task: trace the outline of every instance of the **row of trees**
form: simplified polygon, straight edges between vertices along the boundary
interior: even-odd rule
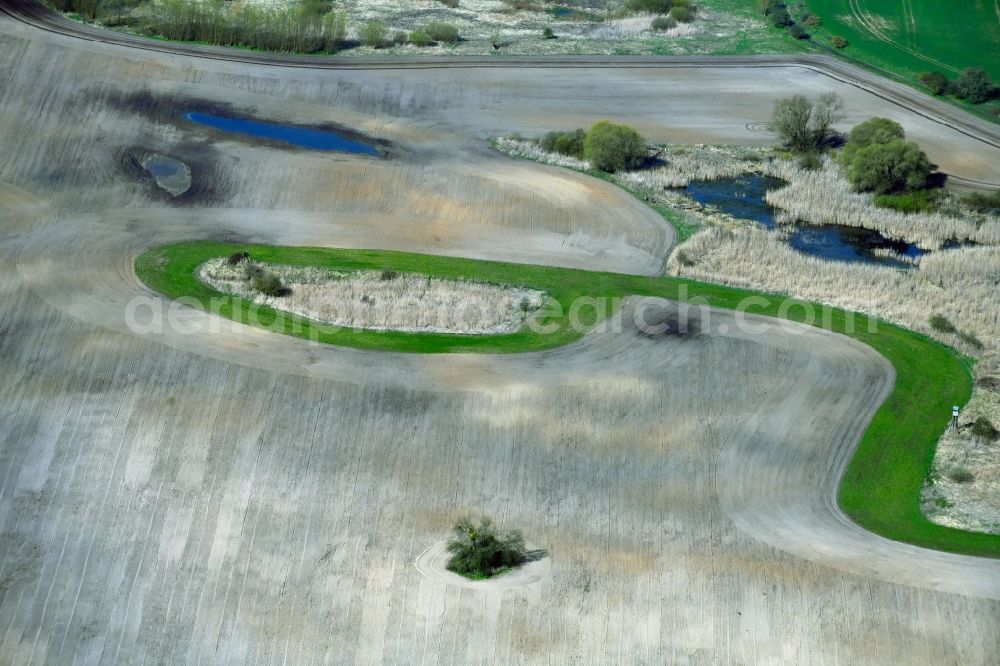
[[[580,129],[564,132],[550,132],[539,139],[540,147],[549,152],[555,152],[583,160],[587,160],[593,168],[608,172],[612,172],[636,168],[643,164],[647,155],[646,142],[638,132],[627,126],[604,120],[596,123],[587,131]]]
[[[758,0],[758,7],[761,13],[768,18],[772,25],[781,28],[787,28],[792,36],[798,39],[809,39],[810,35],[802,24],[797,23],[792,17],[788,9],[787,3],[781,0]],[[816,26],[822,23],[821,19],[817,16],[807,13],[803,17],[803,23]]]
[[[974,104],[980,104],[996,97],[1000,90],[991,80],[987,72],[980,68],[966,68],[954,82],[941,72],[925,72],[919,75],[918,80],[936,96],[951,95],[968,101]]]
[[[193,3],[189,0],[158,0],[149,5],[144,17],[145,24],[141,26],[146,32],[179,41],[198,41],[227,46],[236,46],[275,51],[306,52],[336,51],[342,48],[346,35],[346,20],[343,14],[332,10],[328,2],[308,2],[286,8],[275,9],[249,4],[240,5],[214,0]]]

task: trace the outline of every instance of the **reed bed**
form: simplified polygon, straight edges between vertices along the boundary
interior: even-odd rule
[[[987,222],[982,216],[964,215],[960,216],[937,213],[905,213],[875,206],[873,194],[854,192],[835,162],[827,156],[822,168],[812,171],[801,169],[792,161],[776,160],[768,163],[771,175],[784,179],[790,184],[786,187],[770,191],[765,195],[768,203],[783,210],[778,222],[793,223],[802,219],[817,224],[833,224],[874,229],[891,238],[906,240],[927,249],[937,249],[949,240],[968,241],[984,244],[1000,244],[1000,224]]]
[[[529,315],[540,307],[545,297],[541,291],[469,281],[450,280],[390,271],[363,271],[341,272],[315,268],[260,264],[255,265],[278,276],[291,292],[285,296],[270,297],[253,290],[246,276],[245,261],[232,267],[222,258],[204,263],[199,270],[199,278],[217,290],[314,320],[345,327],[362,329],[485,335],[511,333],[519,330]]]

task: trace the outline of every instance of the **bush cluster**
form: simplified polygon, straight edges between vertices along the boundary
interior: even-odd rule
[[[228,3],[194,2],[190,0],[161,0],[148,4],[140,28],[145,33],[179,41],[197,41],[226,46],[235,46],[285,52],[332,52],[341,49],[347,32],[344,14],[333,11],[328,3],[312,1],[284,8],[275,9],[253,5],[236,5]]]
[[[682,10],[686,11],[688,16],[692,17],[696,9],[695,5],[689,0],[627,0],[626,7],[633,12],[640,12],[666,15],[671,13],[675,10]],[[675,16],[675,20],[682,20]]]
[[[375,48],[379,48],[385,45],[388,29],[386,25],[382,22],[377,20],[370,20],[363,24],[359,31],[359,40],[363,45]]]
[[[850,132],[841,156],[841,161],[847,171],[847,176],[855,190],[883,195],[891,193],[916,191],[926,188],[928,178],[933,168],[926,155],[915,143],[906,141],[903,129],[897,122],[883,118],[874,118],[857,126]]]
[[[937,331],[947,333],[952,333],[957,330],[953,323],[948,319],[942,315],[938,314],[933,314],[930,318],[929,323],[932,328]]]
[[[795,22],[789,10],[786,2],[779,0],[759,0],[758,7],[761,13],[770,21],[773,26],[780,28],[788,28],[791,35],[797,39],[809,39],[810,35],[802,25]],[[822,25],[822,18],[806,11],[802,18],[802,24],[814,26]]]
[[[986,194],[982,193],[971,193],[962,198],[962,202],[967,206],[979,212],[986,213],[1000,214],[1000,190]]]
[[[577,129],[572,131],[560,132],[550,132],[542,136],[539,142],[540,147],[547,152],[553,152],[573,157],[579,159],[584,159],[584,142],[586,135],[586,131],[582,129]]]
[[[461,38],[458,29],[452,24],[441,21],[433,21],[424,26],[423,30],[433,41],[445,43],[455,43],[459,42]]]
[[[651,21],[651,29],[655,31],[666,31],[672,29],[677,26],[677,22],[675,19],[665,16],[658,16]]]
[[[290,294],[291,290],[283,284],[280,278],[272,272],[265,270],[258,265],[247,263],[244,270],[244,274],[252,289],[267,296],[276,297],[283,297]]]
[[[455,523],[451,537],[447,544],[447,549],[451,556],[447,565],[449,570],[470,578],[488,578],[502,573],[526,561],[526,550],[523,537],[519,531],[503,532],[494,527],[490,519],[483,517],[478,525],[468,518],[463,518]]]
[[[842,37],[834,35],[830,37],[830,42],[833,47],[837,49],[842,49],[848,47],[848,41]]]
[[[937,71],[925,72],[918,75],[918,81],[927,88],[935,96],[950,95],[966,100],[974,104],[980,104],[996,97],[1000,90],[991,80],[987,72],[980,68],[966,68],[959,76],[957,80],[952,81],[944,74]]]

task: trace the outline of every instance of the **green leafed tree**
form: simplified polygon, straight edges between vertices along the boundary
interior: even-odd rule
[[[462,518],[453,525],[452,535],[447,544],[447,550],[451,555],[447,566],[449,570],[471,578],[489,578],[524,563],[526,559],[526,550],[523,537],[519,531],[502,532],[495,527],[490,519],[482,517],[478,525],[468,518]]]
[[[849,134],[841,154],[841,161],[845,166],[849,166],[858,150],[873,144],[885,144],[895,140],[901,140],[905,138],[905,132],[900,124],[889,119],[879,117],[875,117],[854,127]]]
[[[855,154],[848,170],[848,178],[855,190],[880,194],[909,190],[917,190],[925,187],[932,168],[927,156],[917,144],[898,139],[885,143],[874,143],[858,150]]]
[[[970,68],[963,71],[956,82],[956,95],[973,103],[978,104],[987,101],[993,95],[993,84],[988,75],[983,69],[977,68]]]
[[[596,123],[589,130],[584,140],[584,155],[592,167],[604,171],[613,172],[641,166],[646,156],[646,146],[643,137],[635,130],[627,126],[604,120]]]

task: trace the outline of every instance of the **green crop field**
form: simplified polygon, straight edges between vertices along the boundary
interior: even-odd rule
[[[953,79],[964,67],[980,67],[986,70],[994,80],[1000,79],[1000,0],[807,0],[805,4],[808,10],[822,18],[823,26],[816,34],[825,40],[830,35],[838,35],[848,40],[849,45],[842,54],[911,78],[923,71],[940,71]]]

